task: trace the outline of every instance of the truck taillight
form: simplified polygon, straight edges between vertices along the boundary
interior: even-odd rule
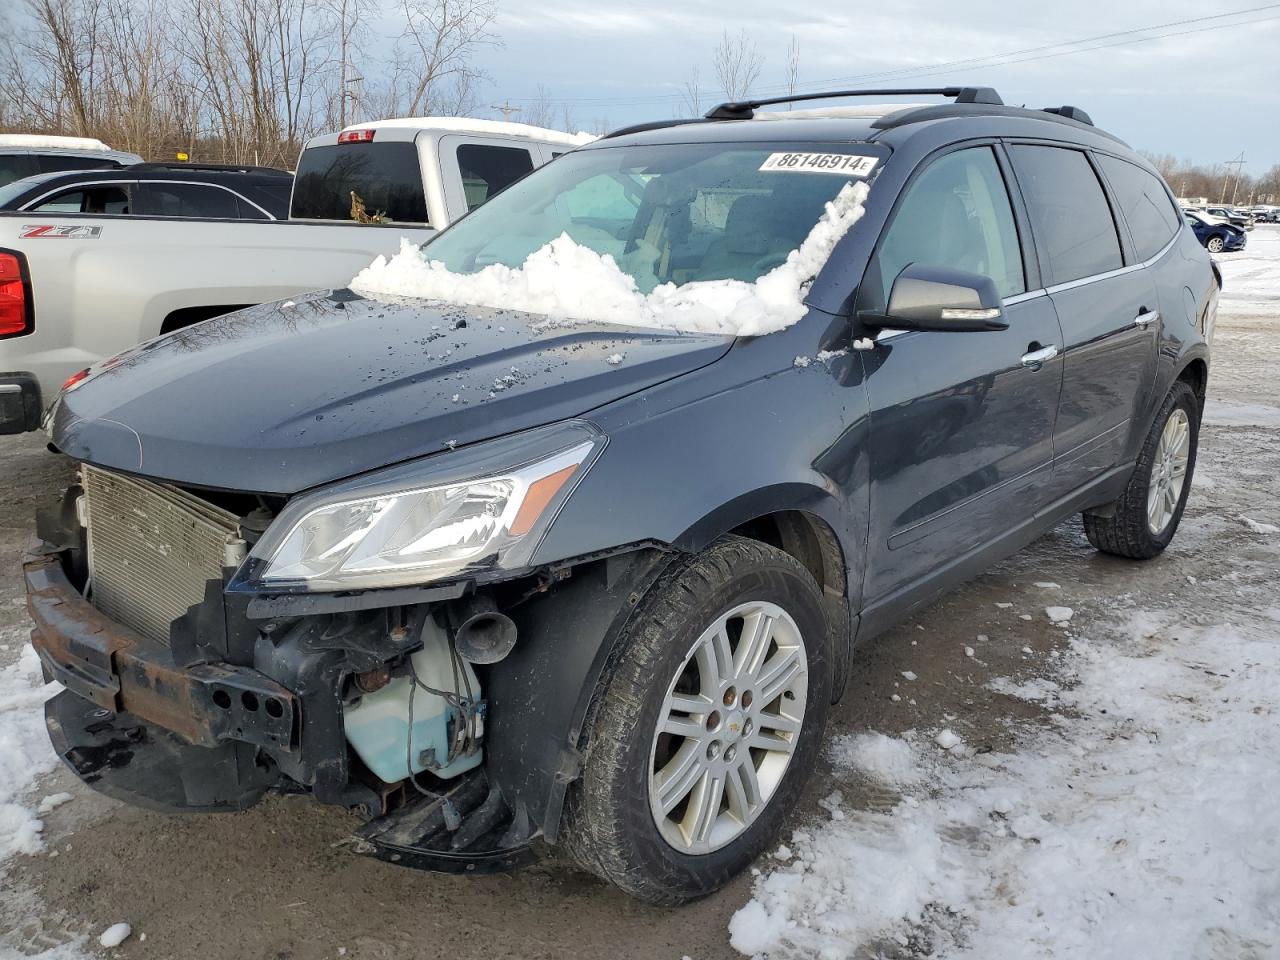
[[[362,130],[349,130],[340,132],[338,136],[338,144],[373,142],[376,130],[370,129],[364,129]]]
[[[24,261],[20,253],[0,252],[0,338],[12,337],[30,333],[34,326]]]

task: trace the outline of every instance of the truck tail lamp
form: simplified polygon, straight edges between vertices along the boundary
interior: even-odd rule
[[[337,142],[340,144],[355,143],[367,143],[373,141],[376,133],[375,129],[363,129],[359,130],[347,130],[339,133]]]
[[[0,339],[24,335],[33,331],[34,325],[30,286],[25,260],[20,253],[0,251]]]

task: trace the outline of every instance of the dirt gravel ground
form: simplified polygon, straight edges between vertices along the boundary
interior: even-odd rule
[[[485,958],[736,958],[725,930],[730,917],[750,896],[750,876],[703,902],[678,910],[655,909],[633,901],[558,859],[514,875],[471,879],[422,874],[354,856],[342,843],[353,819],[303,799],[271,799],[239,815],[169,818],[130,808],[95,795],[61,768],[41,786],[45,794],[66,791],[75,797],[45,818],[45,853],[8,862],[0,902],[0,955],[31,956],[73,945],[124,919],[136,933],[111,955],[127,958],[271,958],[275,960],[414,957]],[[1077,623],[1105,617],[1116,602],[1156,603],[1188,612],[1208,606],[1249,617],[1275,575],[1274,560],[1240,517],[1280,522],[1280,294],[1273,308],[1233,315],[1229,298],[1219,323],[1196,483],[1180,533],[1164,556],[1141,565],[1098,555],[1085,541],[1078,520],[1069,521],[1027,549],[858,652],[848,693],[831,717],[832,734],[874,729],[890,734],[950,727],[974,746],[1001,749],[1024,724],[1041,722],[1040,707],[987,689],[992,677],[1031,677],[1067,641],[1043,614],[1047,603],[1075,607]],[[36,505],[68,479],[67,464],[46,452],[39,437],[0,438],[0,665],[16,659],[25,622],[18,565]],[[818,799],[839,788],[847,805],[875,808],[895,801],[860,782],[844,782],[826,766],[817,772],[796,823],[821,815]],[[1260,227],[1258,239],[1280,246],[1280,230]],[[980,635],[986,638],[971,658],[963,650]],[[1062,585],[1047,598],[1045,581]]]

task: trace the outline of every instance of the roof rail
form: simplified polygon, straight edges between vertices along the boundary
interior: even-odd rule
[[[700,123],[705,122],[705,118],[678,118],[676,119],[643,122],[619,128],[603,134],[599,139],[607,139],[620,136],[693,123]]]
[[[968,103],[964,104],[939,104],[915,107],[907,107],[874,120],[870,125],[873,129],[886,130],[921,122],[964,117],[1012,117],[1052,122],[1071,126],[1086,127],[1096,134],[1127,146],[1121,138],[1101,128],[1097,128],[1083,111],[1074,107],[1066,107],[1039,109],[1009,106]]]
[[[933,95],[953,98],[956,103],[972,103],[1000,105],[1004,102],[996,91],[989,87],[944,87],[932,88],[862,89],[793,94],[770,98],[721,103],[706,113],[705,118],[713,120],[752,119],[755,109],[764,106],[802,101],[871,96],[904,96]]]
[[[1067,105],[1057,107],[1048,107],[1042,108],[1043,112],[1059,116],[1092,126],[1094,125],[1090,116],[1083,110],[1077,107]]]
[[[266,166],[230,164],[180,162],[151,162],[133,165],[127,169],[134,171],[152,170],[222,172],[289,176],[288,171],[278,168]]]

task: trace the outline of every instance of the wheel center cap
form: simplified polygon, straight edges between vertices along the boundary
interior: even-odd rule
[[[725,721],[726,738],[733,740],[739,739],[742,734],[746,720],[745,716],[741,711],[735,710],[728,714]]]

